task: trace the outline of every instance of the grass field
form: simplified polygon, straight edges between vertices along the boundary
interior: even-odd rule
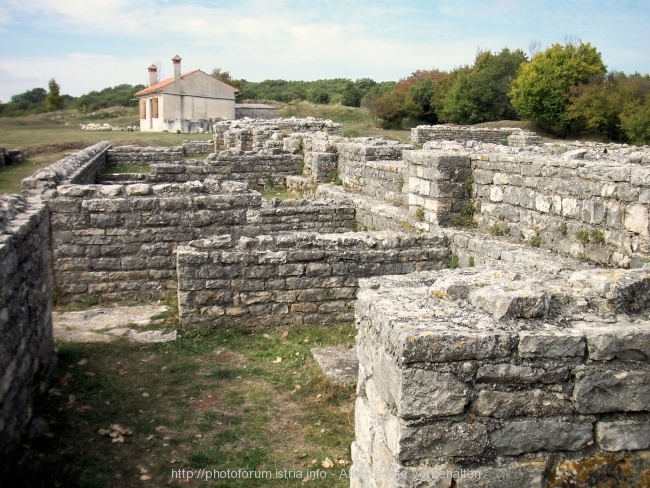
[[[35,407],[34,416],[41,416],[50,427],[47,433],[22,446],[22,460],[15,470],[11,486],[50,487],[156,487],[170,484],[186,486],[217,486],[216,482],[172,480],[172,470],[278,470],[295,471],[293,479],[232,479],[217,485],[233,487],[271,487],[304,486],[295,473],[320,470],[327,478],[314,482],[323,487],[349,487],[349,480],[341,476],[341,470],[350,468],[350,445],[353,440],[353,420],[354,386],[333,385],[327,380],[311,357],[310,348],[322,345],[349,347],[354,343],[354,325],[323,327],[293,327],[284,329],[258,330],[233,329],[204,331],[182,331],[176,343],[138,345],[122,340],[108,344],[58,343],[58,363],[47,398]],[[113,441],[122,430],[121,440]]]

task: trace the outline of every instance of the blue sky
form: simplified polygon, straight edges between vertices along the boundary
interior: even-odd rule
[[[147,83],[147,65],[160,60],[165,76],[172,74],[171,57],[181,55],[183,72],[198,68],[208,72],[217,67],[230,71],[234,77],[255,81],[275,78],[309,80],[339,77],[354,79],[368,76],[378,81],[397,80],[418,69],[448,69],[472,62],[478,48],[497,51],[504,47],[527,50],[534,39],[544,47],[573,36],[598,47],[609,70],[650,73],[650,2],[646,0],[613,1],[445,0],[399,2],[383,0],[340,1],[228,0],[215,1],[125,0],[0,0],[0,100],[7,101],[11,95],[39,86],[46,88],[48,79],[55,78],[65,93],[76,95],[123,83]]]

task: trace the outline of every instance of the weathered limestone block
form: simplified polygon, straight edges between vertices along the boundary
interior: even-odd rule
[[[546,392],[538,389],[532,391],[512,392],[490,391],[481,391],[472,406],[472,410],[479,416],[491,416],[497,418],[506,418],[527,415],[538,417],[572,413],[573,409],[571,402],[561,393]]]
[[[550,301],[548,296],[541,287],[533,283],[516,281],[512,282],[487,286],[470,293],[469,300],[471,304],[491,314],[495,321],[512,318],[528,318],[544,316],[548,311]]]
[[[476,381],[486,383],[511,384],[530,384],[539,381],[543,383],[557,383],[565,381],[567,379],[569,372],[567,367],[561,367],[550,370],[546,370],[541,368],[535,368],[528,366],[521,366],[506,363],[502,364],[488,364],[478,367],[476,375]]]
[[[490,433],[490,442],[499,452],[505,455],[515,455],[542,450],[547,451],[577,451],[583,449],[593,439],[593,427],[591,423],[578,423],[554,421],[516,421],[508,422],[501,428]]]
[[[605,421],[597,422],[595,428],[595,433],[596,441],[600,448],[606,451],[638,450],[650,448],[650,423],[646,422],[632,420],[612,421]]]
[[[397,412],[398,416],[405,418],[411,418],[452,415],[461,413],[468,402],[464,389],[465,385],[452,374],[442,373],[414,368],[400,369],[394,360],[387,355],[378,355],[373,358],[373,368],[376,386],[379,393]]]
[[[529,358],[542,357],[558,357],[577,356],[579,357],[584,355],[585,343],[583,335],[578,330],[564,329],[551,327],[547,327],[543,329],[534,331],[523,331],[519,332],[518,356]]]
[[[622,411],[626,412],[643,411],[650,411],[650,372],[642,370],[626,370],[620,371],[614,370],[586,369],[577,373],[573,395],[573,402],[578,412],[584,414],[600,413]]]
[[[624,360],[641,361],[647,362],[650,357],[650,323],[646,322],[636,323],[622,323],[604,324],[579,322],[574,326],[585,334],[590,360],[610,360],[615,358]]]

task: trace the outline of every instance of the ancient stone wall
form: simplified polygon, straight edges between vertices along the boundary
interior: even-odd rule
[[[607,154],[585,148],[575,149],[556,155],[547,152],[525,151],[508,154],[496,149],[491,151],[475,151],[470,154],[473,172],[473,195],[481,206],[475,217],[481,229],[522,239],[566,255],[585,258],[597,263],[622,267],[637,267],[645,263],[650,255],[650,238],[648,208],[650,201],[650,168],[640,161],[650,153],[640,152],[635,155],[617,154],[612,150]]]
[[[453,154],[442,154],[425,150],[404,152],[404,161],[409,171],[408,192],[409,214],[424,222],[435,225],[451,225],[455,219],[463,218],[463,209],[469,204],[471,174],[470,159],[467,155]]]
[[[32,416],[32,404],[36,395],[43,393],[55,360],[52,332],[49,248],[49,223],[47,207],[41,203],[29,203],[24,198],[0,194],[0,297],[0,478],[7,462],[11,461],[12,450],[17,446]]]
[[[69,184],[89,184],[94,183],[97,175],[106,164],[107,154],[111,147],[110,143],[104,141],[66,157],[47,167],[36,171],[33,175],[22,180],[23,194],[31,196],[40,196],[47,198],[52,195],[58,185]]]
[[[355,416],[355,441],[352,449],[354,481],[351,486],[376,487],[454,486],[447,471],[456,472],[455,487],[526,487],[595,486],[615,480],[622,485],[640,486],[647,475],[650,440],[650,323],[647,310],[650,287],[650,270],[562,270],[557,276],[512,264],[506,267],[445,270],[362,280],[357,302],[357,343],[360,368]]]
[[[108,300],[124,299],[149,300],[162,298],[176,289],[176,263],[175,254],[177,246],[202,237],[224,234],[253,236],[261,232],[288,230],[310,230],[332,232],[348,230],[354,226],[354,210],[349,206],[334,206],[333,202],[275,201],[263,205],[259,192],[247,190],[244,183],[208,180],[183,183],[63,186],[59,188],[59,196],[48,202],[51,215],[54,286],[60,300],[65,302],[95,296]]]
[[[107,159],[106,164],[110,166],[126,165],[139,166],[147,166],[158,163],[170,163],[182,160],[184,153],[184,146],[178,146],[161,147],[149,146],[143,147],[139,146],[132,145],[128,146],[119,146],[109,150],[107,153]],[[94,183],[94,180],[87,182]]]
[[[500,128],[496,129],[480,128],[469,126],[443,125],[422,125],[411,129],[411,142],[418,144],[422,144],[428,141],[438,140],[455,141],[463,142],[466,141],[474,141],[521,147],[532,145],[540,145],[543,140],[532,132],[516,128]]]
[[[243,181],[248,183],[251,187],[259,189],[285,188],[285,180],[286,176],[299,172],[302,164],[302,157],[288,153],[272,154],[259,153],[245,154],[238,151],[229,150],[210,155],[204,160],[185,160],[172,163],[152,163],[150,174],[145,177],[145,181],[150,183],[165,182],[173,182],[202,181],[206,179],[236,181]]]
[[[399,205],[407,203],[408,180],[409,176],[408,167],[403,160],[403,155],[411,150],[412,146],[382,139],[368,138],[358,138],[338,143],[338,174],[343,184],[353,190]]]
[[[348,322],[354,319],[353,307],[359,277],[389,274],[403,274],[424,269],[438,269],[447,266],[449,253],[446,238],[434,235],[412,236],[387,232],[374,235],[362,233],[328,234],[301,233],[262,235],[252,239],[245,238],[235,241],[228,235],[209,240],[198,240],[178,249],[179,295],[179,311],[181,323],[186,326],[239,324],[249,326],[304,324],[326,324]]]
[[[215,152],[227,149],[252,150],[259,150],[263,148],[263,143],[269,139],[278,140],[292,133],[321,133],[333,135],[342,135],[342,124],[335,123],[330,120],[316,119],[312,117],[301,119],[294,118],[264,119],[249,119],[219,122],[214,125],[214,136]]]
[[[183,140],[182,146],[184,155],[206,155],[214,152],[214,144],[212,140]]]

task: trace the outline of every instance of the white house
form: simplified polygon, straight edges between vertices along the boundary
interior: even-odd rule
[[[153,65],[149,67],[149,87],[134,94],[139,100],[140,131],[164,131],[185,133],[211,131],[213,121],[221,119],[235,119],[235,96],[239,93],[238,89],[209,75],[199,69],[181,74],[181,59],[177,54],[173,59],[174,77],[157,82],[157,67]]]

